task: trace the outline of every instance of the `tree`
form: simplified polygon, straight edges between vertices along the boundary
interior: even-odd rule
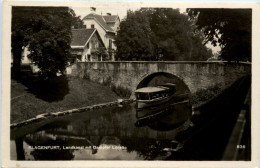
[[[93,53],[96,58],[97,58],[100,62],[102,57],[102,60],[107,61],[105,60],[110,60],[108,59],[109,55],[105,47],[99,47],[97,48],[96,49],[94,53]]]
[[[76,15],[73,9],[70,8],[69,11],[73,17],[72,18],[72,26],[74,29],[78,29],[85,28],[83,24],[83,22],[80,18],[80,16],[76,16]]]
[[[45,77],[49,77],[56,76],[56,73],[59,72],[63,73],[70,57],[71,57],[70,53],[71,31],[72,24],[75,14],[72,10],[67,7],[12,7],[12,40],[13,66],[15,74],[19,75],[21,60],[21,54],[24,47],[28,47],[29,53],[28,57],[33,63],[39,67],[41,74]]]
[[[122,60],[145,60],[150,59],[154,56],[153,49],[153,45],[151,41],[151,37],[153,36],[153,32],[151,30],[149,25],[149,21],[145,14],[144,14],[140,11],[132,12],[134,11],[128,10],[127,12],[127,16],[126,20],[122,21],[120,24],[120,30],[119,30],[116,38],[115,43],[117,47],[116,57]]]
[[[181,15],[177,9],[165,8],[151,8],[145,9],[145,7],[142,11],[148,14],[151,28],[155,35],[153,41],[156,47],[157,54],[160,54],[163,60],[183,60],[188,58],[184,58],[191,52],[191,45],[190,33],[191,31],[189,22],[185,15]]]
[[[206,47],[202,45],[204,35],[198,31],[194,31],[194,26],[193,22],[189,21],[188,15],[180,14],[179,9],[163,8],[143,8],[140,10],[134,12],[130,11],[126,18],[125,22],[122,22],[120,26],[120,30],[117,36],[116,43],[118,51],[117,54],[118,56],[123,55],[128,55],[128,59],[132,59],[133,56],[138,57],[145,55],[147,59],[144,60],[172,60],[176,61],[181,60],[205,60],[212,55]],[[132,40],[134,40],[136,45],[131,45]]]
[[[196,23],[197,29],[202,30],[207,40],[206,42],[210,41],[215,47],[218,43],[222,48],[221,53],[221,57],[226,60],[233,61],[251,61],[251,45],[252,13],[252,9],[210,9],[204,8],[202,9],[187,9],[188,14]]]

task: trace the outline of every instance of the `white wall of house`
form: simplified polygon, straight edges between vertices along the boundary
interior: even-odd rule
[[[37,66],[33,64],[31,60],[29,60],[28,55],[30,54],[30,50],[29,52],[28,47],[23,47],[21,62],[22,65],[26,64],[30,64],[31,69],[33,73],[35,73],[39,71],[40,70]],[[11,62],[13,63],[13,53],[12,56]]]
[[[107,24],[116,32],[119,28],[120,22],[119,18],[117,18],[116,22],[113,22]]]
[[[85,23],[83,24],[87,26],[85,27],[89,29],[90,27],[91,29],[91,25],[95,25],[94,26],[97,30],[101,38],[104,43],[105,46],[108,50],[109,46],[109,40],[110,40],[114,41],[115,35],[110,35],[110,33],[107,33],[98,22],[95,21],[95,19],[86,19],[82,21]],[[115,49],[116,49],[116,47],[112,42],[112,48]]]
[[[120,19],[118,17],[117,19],[114,26],[114,31],[118,31],[119,29],[120,23]]]
[[[28,57],[29,53],[30,55],[30,50],[29,52],[28,47],[24,47],[23,49],[21,63],[24,64],[30,64],[31,62]]]
[[[91,51],[94,46],[95,45],[91,42],[88,42],[88,45],[85,46],[83,51],[81,61],[85,62],[90,61],[94,61],[93,57],[91,53]],[[89,45],[89,48],[86,47]]]
[[[86,61],[87,57],[87,52],[88,54],[89,49],[86,49],[84,48],[81,58],[81,61]]]
[[[81,61],[83,62],[92,61],[102,61],[103,59],[104,58],[100,58],[100,60],[95,56],[93,55],[93,51],[100,47],[101,46],[103,46],[101,41],[99,40],[102,40],[98,37],[97,33],[95,33],[84,47],[82,51],[81,52],[81,56],[80,60],[77,61]],[[73,53],[77,53],[76,49],[75,48]]]
[[[105,43],[106,39],[105,34],[106,36],[106,31],[101,27],[99,23],[98,23],[93,19],[86,19],[82,21],[84,22],[84,24],[84,26],[85,24],[87,29],[91,28],[91,25],[94,25],[94,28],[96,28],[101,38],[105,44],[105,48],[106,47],[109,45]]]

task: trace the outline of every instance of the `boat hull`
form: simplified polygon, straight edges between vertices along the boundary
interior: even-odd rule
[[[160,105],[167,102],[168,101],[173,97],[171,96],[169,97],[167,97],[156,100],[151,101],[145,100],[137,100],[137,107],[138,109],[142,109],[151,107]]]

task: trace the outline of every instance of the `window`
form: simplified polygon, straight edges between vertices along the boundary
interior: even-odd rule
[[[89,43],[87,43],[87,49],[89,49]]]
[[[113,40],[109,39],[109,49],[112,49],[112,41]]]
[[[94,41],[92,41],[91,46],[92,49],[95,49],[96,47],[96,43],[95,45]]]
[[[94,24],[91,24],[91,28],[95,28]]]

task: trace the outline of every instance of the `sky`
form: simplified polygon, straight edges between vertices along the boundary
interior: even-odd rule
[[[121,20],[125,18],[127,13],[127,9],[128,11],[129,9],[134,11],[139,9],[142,7],[150,7],[148,6],[143,6],[148,4],[144,4],[141,2],[119,2],[108,2],[96,3],[94,2],[90,4],[80,4],[80,6],[71,6],[71,7],[75,12],[77,16],[81,16],[81,20],[82,19],[91,12],[90,7],[95,7],[96,9],[96,13],[101,15],[107,15],[105,14],[110,13],[113,15],[118,15],[120,19]],[[220,47],[213,47],[209,42],[206,46],[212,49],[213,53],[220,51]],[[185,13],[186,9],[187,8],[179,8],[181,13]],[[168,7],[177,8],[176,6],[162,6],[164,7]],[[150,6],[153,7],[155,6]]]
[[[120,7],[117,3],[117,5],[109,3],[105,4],[101,3],[97,4],[93,4],[92,6],[80,6],[82,7],[74,6],[71,7],[75,12],[77,16],[81,16],[81,19],[85,16],[91,12],[90,9],[90,7],[95,7],[96,9],[96,13],[101,15],[107,15],[105,14],[110,13],[113,15],[119,15],[119,16],[121,20],[125,18],[127,13],[127,9],[128,11],[129,9],[134,11],[139,9],[142,7],[142,3],[136,3],[126,2],[124,3],[120,2]],[[184,13],[186,9],[181,7],[180,12]]]
[[[83,7],[71,7],[75,12],[77,16],[81,16],[81,19],[85,16],[91,12],[90,9],[90,7],[95,7],[96,9],[96,13],[101,15],[106,15],[107,13],[111,13],[113,15],[119,15],[119,17],[121,20],[126,16],[127,12],[128,9],[135,10],[141,9],[139,5],[130,5],[126,3],[127,4],[122,4],[120,7],[113,5],[106,4],[105,6],[100,4],[95,5],[88,7],[89,6]]]

